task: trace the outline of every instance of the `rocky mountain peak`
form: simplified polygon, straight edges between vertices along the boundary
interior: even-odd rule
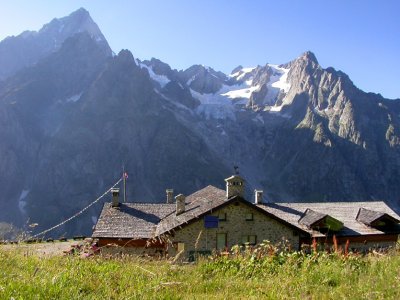
[[[70,14],[71,18],[72,16],[75,17],[89,17],[90,19],[90,15],[89,12],[84,8],[82,7],[78,9]]]
[[[136,65],[135,60],[131,52],[130,51],[126,49],[123,49],[118,53],[117,58],[118,60],[127,63],[134,63],[132,64]]]
[[[14,74],[23,68],[35,64],[41,59],[58,50],[66,39],[73,36],[78,33],[87,32],[93,40],[95,40],[111,57],[112,51],[96,23],[92,19],[89,14],[85,9],[81,8],[67,16],[62,18],[56,18],[44,26],[38,31],[26,31],[17,36],[9,37],[0,42],[0,80],[8,77]]]
[[[197,92],[204,94],[214,93],[221,89],[223,83],[228,80],[227,76],[223,72],[216,71],[212,68],[201,65],[193,65],[187,69],[179,72],[179,76],[182,82]]]
[[[56,48],[68,37],[80,32],[85,32],[89,33],[92,38],[98,42],[106,42],[106,40],[96,23],[92,19],[88,11],[83,8],[81,8],[76,11],[65,17],[57,19],[57,18],[54,19],[49,23],[45,25],[39,30],[39,34],[44,35],[49,35],[53,37],[54,47]]]
[[[139,62],[147,67],[150,73],[154,73],[153,75],[153,79],[154,79],[163,86],[169,82],[170,81],[179,81],[178,76],[178,71],[174,69],[173,71],[170,66],[166,63],[165,63],[160,60],[155,58],[151,58],[151,60],[144,60],[143,62]]]
[[[317,64],[319,64],[317,59],[314,53],[310,51],[307,51],[303,53],[298,59],[300,59]]]
[[[244,66],[240,65],[236,67],[231,71],[231,74],[234,74],[238,72],[244,68],[242,67]]]
[[[168,74],[172,72],[171,67],[167,64],[158,59],[152,57],[150,61],[147,60],[143,61],[144,64],[152,68],[153,72],[158,75],[170,75]]]
[[[291,68],[300,68],[302,69],[307,68],[310,73],[311,71],[315,69],[320,68],[320,66],[316,57],[314,53],[310,51],[306,51],[298,57],[290,62],[285,64],[280,65],[280,67],[293,69]]]
[[[61,22],[65,24],[68,23],[78,25],[85,23],[85,22],[94,23],[93,19],[91,18],[90,14],[87,10],[82,7],[66,16],[61,18],[55,18],[49,23],[44,25],[42,29],[48,27],[51,23],[55,24],[53,23]]]

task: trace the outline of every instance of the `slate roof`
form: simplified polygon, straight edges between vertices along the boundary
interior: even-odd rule
[[[381,201],[375,201],[373,202],[337,202],[315,203],[275,203],[259,204],[257,206],[297,227],[309,232],[312,236],[319,237],[325,236],[323,233],[310,229],[306,225],[298,223],[306,210],[310,209],[320,214],[328,213],[332,217],[342,222],[343,222],[343,228],[334,234],[341,236],[346,236],[369,235],[384,234],[384,232],[380,230],[367,225],[357,220],[357,216],[360,208],[364,208],[373,211],[384,213],[392,217],[396,220],[400,218],[388,205]],[[398,226],[397,230],[400,234],[400,229]]]
[[[121,203],[118,208],[111,207],[111,203],[105,203],[97,223],[93,232],[92,237],[113,238],[119,238],[142,239],[152,238],[154,235],[156,227],[162,218],[174,211],[176,208],[175,204],[134,203]]]
[[[160,221],[157,227],[155,234],[157,236],[163,234],[172,232],[174,230],[201,218],[215,210],[235,201],[239,201],[244,204],[248,205],[270,217],[279,221],[284,224],[304,232],[303,228],[298,228],[275,216],[266,211],[263,210],[242,198],[238,196],[236,196],[226,199],[226,191],[210,185],[205,188],[194,193],[186,198],[185,205],[186,203],[186,209],[184,213],[177,215],[173,212]]]
[[[399,221],[398,219],[394,218],[386,213],[372,210],[363,207],[361,208],[360,208],[357,216],[357,220],[367,225],[372,226],[375,222],[380,220],[384,218],[389,219],[394,222],[398,223]]]
[[[199,219],[224,205],[238,200],[258,210],[288,226],[315,237],[325,237],[324,233],[314,230],[309,226],[329,215],[343,223],[343,228],[334,233],[339,236],[350,236],[384,234],[385,232],[366,224],[372,224],[373,218],[385,216],[397,223],[400,218],[392,209],[383,202],[339,202],[317,203],[270,203],[254,205],[239,197],[226,198],[226,191],[212,186],[208,186],[186,197],[185,202],[185,212],[176,216],[176,204],[136,203],[123,203],[116,209],[111,207],[110,203],[105,204],[99,218],[92,236],[94,237],[113,238],[147,239],[167,233]],[[400,225],[394,228],[394,232],[400,232]]]
[[[325,218],[328,215],[326,214],[320,213],[310,209],[307,209],[304,213],[302,217],[299,219],[298,223],[306,226],[309,228],[313,227],[311,226],[318,222]]]
[[[145,203],[121,203],[118,208],[113,208],[109,202],[105,204],[95,227],[92,237],[113,238],[128,238],[133,239],[150,238],[154,237],[197,219],[203,214],[225,203],[226,192],[213,186],[208,186],[192,194],[185,199],[185,212],[177,216],[175,215],[176,208],[176,204]]]
[[[158,235],[168,232],[175,228],[183,225],[198,219],[203,215],[222,205],[223,205],[227,202],[226,197],[226,193],[225,191],[210,185],[188,196],[185,201],[185,212],[177,216],[174,212],[164,218],[158,225],[155,234]]]

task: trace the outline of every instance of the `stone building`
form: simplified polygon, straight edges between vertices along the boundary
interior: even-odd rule
[[[113,197],[112,202],[105,204],[91,237],[99,239],[99,245],[105,250],[124,251],[140,254],[144,253],[153,254],[158,252],[172,256],[180,252],[189,257],[196,253],[207,254],[214,250],[219,251],[229,250],[234,245],[254,245],[266,240],[274,244],[284,244],[296,251],[303,244],[310,244],[314,238],[321,244],[330,244],[334,234],[341,245],[349,240],[351,249],[364,250],[375,247],[387,247],[395,244],[400,231],[399,222],[400,217],[383,202],[347,202],[325,203],[270,203],[263,201],[263,193],[259,190],[255,191],[254,203],[244,200],[244,180],[237,174],[226,179],[226,191],[212,186],[208,186],[186,197],[181,194],[177,195],[173,204],[173,191],[168,189],[166,203],[159,204],[149,203],[119,203],[117,189],[112,191]],[[116,248],[110,245],[122,246]]]

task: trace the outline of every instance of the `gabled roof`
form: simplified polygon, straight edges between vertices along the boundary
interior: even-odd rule
[[[338,231],[343,228],[343,223],[327,214],[318,212],[313,210],[309,208],[307,208],[303,215],[299,220],[298,223],[306,226],[310,229],[314,229],[319,231],[324,230]]]
[[[332,217],[343,223],[343,228],[339,231],[335,233],[339,236],[375,235],[380,234],[384,234],[385,232],[379,229],[368,226],[356,219],[359,211],[362,207],[370,210],[383,212],[397,220],[399,217],[388,205],[381,201],[375,201],[373,202],[341,202],[307,203],[273,203],[259,204],[257,206],[297,227],[298,227],[308,232],[313,236],[318,237],[323,237],[325,234],[309,228],[304,224],[300,224],[299,221],[306,211],[308,209],[309,209],[322,215],[327,212]],[[400,233],[400,228],[395,229]],[[312,220],[311,215],[310,216],[310,220]],[[313,218],[317,219],[318,217]]]
[[[378,225],[378,222],[382,220],[388,220],[394,223],[399,223],[400,221],[392,216],[391,216],[384,212],[376,211],[368,209],[361,207],[356,217],[357,221],[361,222],[369,226],[374,226]]]
[[[324,219],[327,215],[327,214],[320,213],[315,211],[308,208],[307,208],[303,215],[299,220],[298,223],[307,226],[308,228],[312,228],[314,224],[318,223],[319,222]]]
[[[175,204],[134,203],[121,203],[119,207],[113,208],[110,203],[105,203],[97,223],[93,232],[92,237],[113,238],[147,239],[153,237],[155,232],[156,227],[160,220],[173,211],[175,211]]]
[[[206,213],[226,203],[226,193],[225,191],[210,185],[188,196],[185,201],[185,211],[179,215],[175,215],[175,211],[165,217],[158,225],[155,234],[157,236],[163,234],[172,230],[177,227],[184,225],[190,222],[198,219]]]
[[[99,218],[93,233],[91,237],[128,238],[134,239],[147,238],[152,238],[198,218],[203,214],[225,203],[226,196],[225,191],[212,186],[208,186],[194,193],[186,198],[185,212],[177,216],[176,213],[176,204],[144,203],[121,203],[118,208],[113,208],[109,202],[105,204]]]
[[[237,201],[249,206],[265,215],[282,223],[296,230],[306,233],[303,229],[293,225],[266,211],[261,209],[253,204],[238,196],[236,196],[226,199],[226,192],[213,186],[210,185],[194,193],[186,198],[186,209],[184,213],[177,215],[174,212],[162,219],[157,227],[155,234],[157,236],[162,234],[169,233],[174,230],[199,219],[206,215],[231,203]]]

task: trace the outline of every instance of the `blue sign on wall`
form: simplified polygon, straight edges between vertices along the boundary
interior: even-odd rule
[[[205,228],[218,228],[218,221],[219,221],[217,216],[205,216],[204,219],[204,224]]]

